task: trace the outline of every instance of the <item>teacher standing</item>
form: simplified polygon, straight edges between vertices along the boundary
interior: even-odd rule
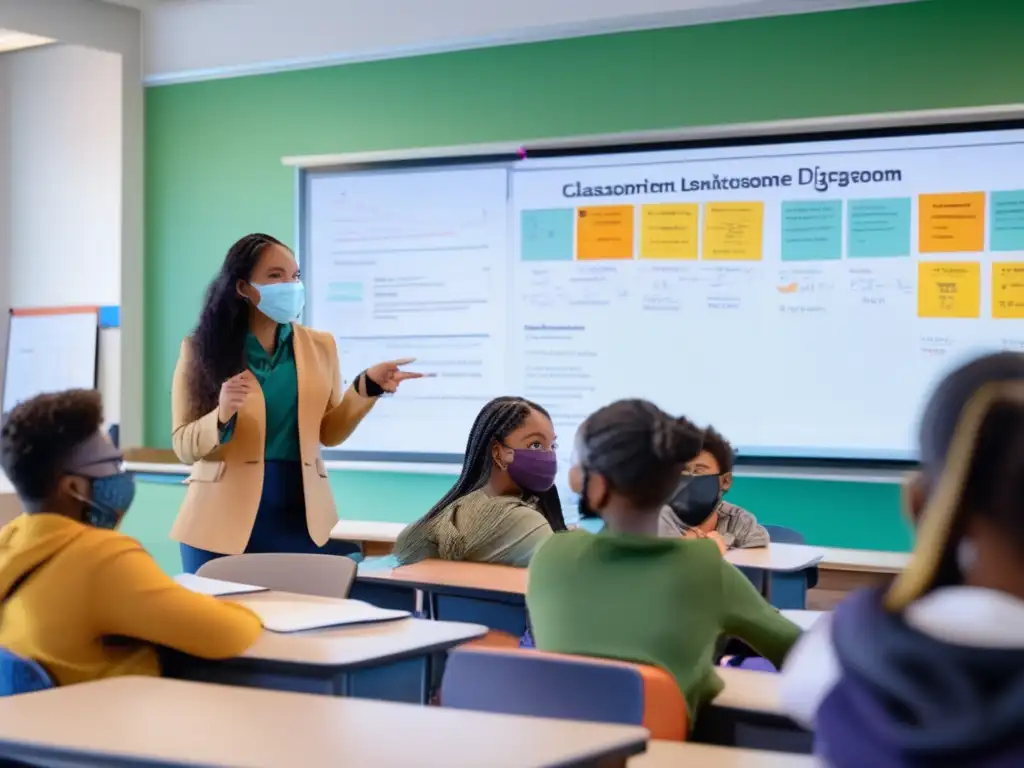
[[[354,430],[384,392],[394,392],[402,381],[422,375],[399,370],[410,359],[381,363],[358,375],[349,388],[343,392],[335,337],[297,324],[305,303],[297,260],[289,249],[270,235],[250,234],[233,244],[209,289],[194,333],[182,345],[172,384],[173,448],[180,461],[192,466],[186,495],[170,536],[180,542],[183,571],[193,573],[212,558],[246,552],[346,553],[348,546],[329,539],[338,517],[319,446],[341,444]]]

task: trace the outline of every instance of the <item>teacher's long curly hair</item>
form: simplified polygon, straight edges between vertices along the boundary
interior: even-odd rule
[[[213,410],[217,406],[220,388],[224,381],[244,370],[244,348],[248,327],[248,304],[237,292],[238,280],[248,281],[261,253],[267,246],[284,245],[277,239],[267,234],[255,233],[244,236],[231,246],[218,273],[209,285],[198,322],[191,336],[193,362],[188,381],[194,418]]]

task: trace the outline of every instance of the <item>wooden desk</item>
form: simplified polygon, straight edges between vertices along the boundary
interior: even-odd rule
[[[910,553],[851,549],[829,548],[821,548],[823,556],[819,565],[820,569],[855,571],[896,575],[906,568],[910,558]]]
[[[169,655],[165,670],[168,675],[185,679],[282,690],[424,703],[428,697],[432,655],[485,635],[488,628],[477,624],[431,621],[410,618],[379,623],[283,634],[266,632],[239,658],[221,662]],[[254,605],[263,600],[281,600],[281,592],[263,592],[226,598],[244,605]],[[288,598],[297,601],[325,602],[331,598],[289,594]]]
[[[521,637],[527,626],[525,599],[527,580],[527,569],[500,565],[434,560],[427,560],[419,563],[387,570],[368,570],[359,573],[353,596],[384,607],[398,607],[397,603],[388,603],[395,597],[384,595],[383,599],[363,590],[404,588],[409,592],[416,590],[423,592],[427,614],[434,619],[485,624],[488,628]]]
[[[813,757],[809,756],[692,743],[663,741],[649,741],[645,754],[629,759],[628,768],[686,768],[690,766],[702,768],[813,768],[819,764]]]
[[[715,670],[726,686],[711,704],[716,707],[725,707],[778,715],[783,714],[780,701],[779,684],[780,677],[776,674],[726,667]]]
[[[446,588],[519,595],[525,595],[527,583],[527,569],[501,565],[435,560],[425,560],[418,563],[387,570],[372,570],[359,573],[357,579],[364,581],[374,581],[388,583],[400,583],[410,587],[427,591],[440,587]]]
[[[780,677],[776,674],[729,668],[719,668],[715,670],[725,684],[723,691],[703,710],[697,720],[694,739],[701,742],[745,748],[810,754],[813,747],[813,735],[792,721],[782,709],[779,689]]]
[[[331,533],[331,539],[348,541],[357,544],[365,556],[386,555],[392,552],[396,541],[400,533],[405,529],[406,525],[401,523],[379,522],[348,520],[341,520],[334,528]]]
[[[822,548],[823,557],[819,565],[819,583],[808,595],[808,607],[830,611],[850,592],[864,588],[887,588],[898,573],[904,570],[910,558],[910,553],[836,548]]]
[[[500,764],[527,768],[586,764],[608,759],[621,761],[642,751],[648,735],[642,728],[512,716],[198,684],[158,678],[116,678],[0,700],[0,756],[37,764],[69,766],[152,765],[221,768],[330,768],[340,765],[394,767],[433,765],[455,768],[475,768],[488,762],[487,757],[500,755]]]
[[[788,596],[789,608],[806,607],[806,588],[805,575],[801,572],[813,567],[820,561],[822,554],[819,548],[796,544],[772,543],[766,547],[746,549],[730,549],[725,556],[726,560],[738,567],[760,571],[756,576],[751,576],[755,584],[760,583],[760,589],[763,595],[769,602],[773,601],[773,582],[775,578],[798,581],[799,599]]]
[[[823,552],[821,548],[795,544],[772,543],[767,547],[744,549],[730,549],[724,557],[735,566],[776,572],[794,572],[813,567],[822,560]]]

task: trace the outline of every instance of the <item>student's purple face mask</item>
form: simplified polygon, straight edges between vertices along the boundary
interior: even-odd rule
[[[508,474],[512,481],[523,490],[530,493],[539,494],[547,491],[554,485],[557,472],[557,457],[555,452],[550,450],[512,449],[514,455],[513,460],[507,467]]]

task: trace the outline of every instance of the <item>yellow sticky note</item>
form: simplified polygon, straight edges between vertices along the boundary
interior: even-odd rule
[[[999,262],[992,265],[992,317],[998,319],[1024,319],[1024,262]]]
[[[699,206],[695,203],[667,203],[643,205],[641,211],[641,258],[650,259],[697,259]]]
[[[704,211],[703,246],[703,258],[707,260],[730,261],[757,261],[762,259],[763,247],[763,228],[764,206],[762,202],[724,202],[722,203],[706,203]]]
[[[918,262],[918,316],[922,318],[980,318],[981,292],[981,271],[979,262]]]
[[[919,252],[924,253],[984,252],[985,222],[985,193],[981,192],[943,194],[923,194],[919,196]]]
[[[576,259],[581,260],[633,259],[634,243],[634,210],[632,205],[610,205],[582,207],[577,210],[577,236]]]

